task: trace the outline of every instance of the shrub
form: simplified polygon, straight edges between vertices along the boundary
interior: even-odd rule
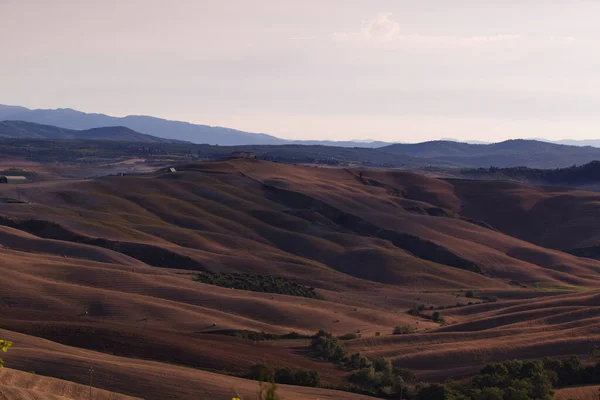
[[[393,372],[396,375],[402,378],[404,382],[409,383],[413,383],[416,381],[416,377],[415,373],[411,370],[406,368],[394,367]]]
[[[497,387],[487,387],[481,390],[474,390],[471,395],[472,400],[503,400],[504,396],[504,391]]]
[[[440,313],[436,311],[436,312],[433,313],[432,316],[433,321],[440,323],[445,323],[445,319],[444,318]]]
[[[249,372],[246,377],[253,380],[257,380],[261,382],[270,382],[274,381],[275,377],[275,372],[273,368],[264,364],[256,364],[251,366]]]
[[[353,354],[352,354],[349,360],[350,365],[348,365],[352,368],[357,369],[361,369],[369,367],[372,365],[370,361],[367,357],[359,355],[361,354],[359,353],[355,353]]]
[[[10,347],[12,346],[12,342],[11,342],[4,340],[0,340],[0,350],[3,352],[7,352]],[[4,366],[3,361],[0,357],[0,368],[2,368]]]
[[[311,354],[315,357],[332,362],[339,363],[346,361],[348,357],[347,350],[345,346],[339,342],[340,341],[330,333],[321,329],[313,339],[310,346]]]
[[[411,326],[407,325],[404,325],[400,326],[396,326],[393,332],[394,335],[405,334],[410,334],[414,333],[414,329]]]
[[[294,339],[309,339],[314,336],[309,335],[305,335],[295,332],[290,333],[281,335],[263,332],[254,331],[246,330],[224,329],[225,330],[219,330],[203,331],[203,333],[215,335],[221,335],[232,336],[244,339],[256,341]]]
[[[305,335],[295,332],[291,332],[291,333],[280,335],[279,334],[278,339],[306,339],[311,338],[311,336]]]
[[[340,340],[350,340],[357,339],[361,337],[360,334],[356,333],[348,333],[339,337]]]
[[[408,312],[409,315],[418,316],[426,309],[426,306],[423,304],[418,305],[415,303],[411,309]]]
[[[320,378],[319,374],[315,371],[297,370],[295,376],[295,384],[299,386],[316,387],[320,386]]]
[[[466,298],[474,298],[475,296],[474,291],[470,290],[469,289],[466,293]]]
[[[257,292],[272,293],[318,299],[322,299],[322,296],[315,291],[315,288],[302,285],[285,278],[265,275],[230,273],[201,272],[193,276],[193,280],[207,284],[230,288]]]
[[[300,386],[317,387],[320,385],[320,375],[315,371],[310,371],[298,369],[291,369],[287,367],[280,367],[274,368],[261,364],[256,364],[251,367],[249,372],[245,377],[249,379],[257,380],[261,382],[268,382]]]
[[[453,399],[454,397],[449,388],[444,385],[438,384],[434,384],[423,387],[418,393],[417,398],[419,400],[446,400]]]

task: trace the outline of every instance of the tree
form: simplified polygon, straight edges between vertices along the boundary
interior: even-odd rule
[[[600,362],[600,346],[596,345],[591,349],[589,353],[589,357],[594,361],[596,362]]]
[[[526,391],[521,389],[517,389],[510,387],[505,392],[504,396],[504,400],[531,400]]]
[[[398,326],[400,325],[396,326],[393,332],[394,335],[405,334],[410,334],[414,333],[414,331],[412,327],[408,325],[406,325]]]
[[[4,340],[0,340],[0,350],[3,352],[7,352],[10,347],[12,346],[12,342],[11,342]],[[0,357],[0,368],[2,368],[4,366],[3,361]]]
[[[445,385],[439,384],[433,384],[426,386],[419,391],[417,398],[419,400],[451,400],[453,396],[450,391]]]
[[[342,344],[330,333],[321,329],[313,339],[310,346],[313,356],[329,361],[336,362],[343,362],[347,360],[348,356],[346,347]]]
[[[310,371],[300,370],[296,371],[295,378],[295,384],[300,386],[313,387],[318,387],[320,384],[320,378],[319,374],[315,371]]]
[[[444,323],[445,321],[444,317],[438,312],[437,311],[432,314],[433,321],[440,323]]]
[[[475,391],[471,396],[474,400],[503,400],[504,396],[503,390],[497,387],[487,387],[483,389]]]
[[[374,366],[376,372],[380,372],[391,373],[393,369],[392,365],[391,360],[390,360],[386,358],[380,357],[373,360],[373,368]]]
[[[362,369],[371,366],[371,363],[367,357],[363,356],[359,353],[355,353],[351,355],[350,360],[350,366],[356,369]]]
[[[394,367],[393,374],[401,378],[404,382],[409,383],[415,383],[416,381],[416,377],[415,373],[411,370],[406,368]]]
[[[275,377],[275,372],[273,368],[264,364],[256,364],[250,367],[250,371],[247,377],[250,379],[257,380],[261,382],[269,382],[274,381]]]

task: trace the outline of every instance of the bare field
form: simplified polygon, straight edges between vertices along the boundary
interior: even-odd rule
[[[591,245],[600,233],[595,215],[600,212],[600,194],[499,182],[445,180],[407,172],[319,168],[246,160],[192,164],[145,174],[82,179],[43,179],[18,186],[22,204],[0,204],[0,273],[4,282],[0,298],[0,336],[16,344],[4,358],[7,366],[86,385],[91,365],[99,373],[94,387],[141,398],[231,398],[235,387],[248,399],[256,393],[256,383],[224,374],[242,374],[257,362],[319,371],[325,385],[343,386],[348,372],[308,357],[306,340],[260,342],[210,333],[215,330],[243,330],[281,334],[296,332],[309,335],[323,328],[337,335],[360,332],[361,338],[345,342],[350,349],[371,357],[386,356],[400,366],[415,370],[420,379],[431,381],[467,377],[488,362],[516,358],[530,359],[586,354],[600,338],[600,261],[568,255],[560,249]],[[200,271],[278,276],[315,289],[324,299],[317,299],[220,287],[192,281],[192,274]],[[365,397],[342,392],[281,386],[282,399],[326,398],[357,399]],[[8,398],[33,398],[39,384],[12,371],[2,371],[8,380]],[[391,335],[395,325],[408,325],[417,332],[410,335]],[[15,185],[0,185],[0,197],[15,197]],[[444,315],[445,325],[426,319],[435,309]],[[44,381],[57,396],[65,383]],[[422,306],[421,316],[406,313],[414,306]],[[127,398],[98,393],[98,399]],[[80,390],[74,383],[65,399]]]

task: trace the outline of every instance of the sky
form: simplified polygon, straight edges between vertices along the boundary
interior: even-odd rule
[[[336,140],[367,139],[401,142],[415,142],[445,138],[492,141],[514,138],[579,139],[600,138],[600,1],[558,0],[302,0],[0,0],[0,103],[35,108],[69,108],[118,116],[138,114],[266,133],[283,138]]]

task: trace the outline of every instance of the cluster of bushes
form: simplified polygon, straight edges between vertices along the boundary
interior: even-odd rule
[[[394,399],[425,400],[551,400],[553,396],[553,387],[600,383],[600,361],[594,366],[584,367],[578,357],[572,357],[562,360],[547,358],[541,361],[523,361],[513,360],[489,364],[469,381],[448,381],[443,384],[416,384],[415,376],[412,371],[395,367],[389,359],[381,358],[371,360],[357,352],[349,356],[347,348],[336,338],[331,333],[321,330],[313,338],[310,348],[312,356],[338,364],[352,372],[348,377],[348,381],[354,385],[350,390],[383,398]],[[590,352],[592,358],[600,359],[600,346]]]
[[[210,334],[223,335],[236,337],[244,339],[256,341],[277,340],[283,340],[308,339],[314,336],[305,335],[295,332],[284,334],[275,334],[257,331],[243,330],[228,329],[226,330],[218,330],[206,331],[203,333]]]
[[[411,326],[407,325],[404,325],[400,326],[396,326],[393,332],[394,335],[409,334],[410,334],[414,333],[414,329]]]
[[[313,338],[310,345],[310,352],[313,357],[335,363],[345,363],[348,359],[348,352],[346,346],[340,342],[338,338],[335,337],[330,333],[324,330],[320,330]]]
[[[515,360],[489,364],[481,370],[479,374],[472,378],[470,382],[462,383],[450,381],[443,384],[422,385],[416,387],[414,392],[416,400],[552,400],[554,392],[552,387],[600,383],[600,362],[594,366],[584,367],[578,357],[573,356],[564,360],[560,360],[547,358],[541,361],[521,361]]]
[[[421,316],[422,312],[426,310],[433,310],[435,306],[431,306],[428,308],[423,304],[418,305],[414,304],[412,308],[407,311],[408,314],[414,316]]]
[[[500,168],[496,167],[472,169],[466,169],[461,172],[468,176],[483,176],[487,177],[491,176],[500,179],[509,179],[556,184],[560,183],[579,184],[593,182],[597,182],[600,171],[600,161],[593,161],[584,165],[558,169],[539,169],[524,167],[518,167]]]
[[[322,296],[316,292],[314,288],[302,285],[292,281],[286,278],[267,275],[245,274],[239,273],[226,273],[200,272],[192,277],[195,281],[218,286],[241,290],[288,295],[302,297],[318,299],[322,299]]]
[[[349,376],[348,380],[357,386],[353,390],[356,391],[380,397],[389,398],[403,398],[405,393],[408,394],[407,385],[415,380],[414,372],[407,370],[393,367],[391,360],[384,358],[379,358],[375,359],[371,362],[357,353],[357,358],[364,358],[362,367]]]
[[[542,362],[545,370],[553,373],[555,377],[553,383],[559,386],[563,386],[600,383],[600,363],[584,367],[580,359],[574,355],[563,360],[545,358]]]
[[[292,369],[285,367],[272,367],[262,364],[257,364],[251,367],[250,371],[246,376],[246,378],[263,382],[272,382],[282,384],[311,387],[318,387],[320,384],[320,375],[315,371],[310,371],[298,369]]]
[[[410,371],[402,369],[394,368],[390,360],[383,358],[378,358],[372,361],[358,353],[349,355],[346,346],[330,333],[321,329],[314,337],[311,343],[310,348],[311,356],[338,364],[349,370],[354,371],[348,378],[348,381],[355,385],[351,390],[372,395],[388,397],[401,394],[405,387],[407,382],[414,382],[414,374]]]
[[[481,301],[470,301],[467,303],[458,302],[454,305],[443,305],[435,307],[433,305],[428,307],[423,304],[418,305],[416,304],[409,310],[406,312],[410,315],[419,316],[423,318],[432,319],[431,317],[423,313],[423,311],[443,310],[446,309],[458,308],[468,306],[484,303],[497,302],[498,298],[495,296],[480,296],[479,299]],[[475,298],[473,291],[466,291],[466,298]]]
[[[416,305],[407,312],[409,315],[418,316],[422,318],[429,319],[441,324],[446,323],[444,318],[437,310],[430,315],[422,312],[428,309],[422,304],[418,306]],[[434,306],[430,306],[429,310],[434,310]]]

